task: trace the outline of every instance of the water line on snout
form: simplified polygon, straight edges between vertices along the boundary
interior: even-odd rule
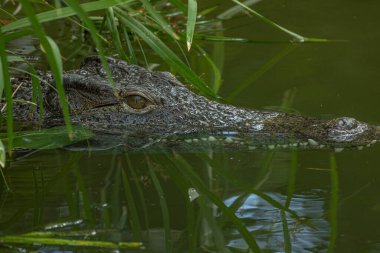
[[[168,136],[160,140],[162,143],[170,143],[176,146],[185,146],[191,149],[197,149],[204,147],[222,146],[230,150],[246,150],[250,151],[255,150],[281,150],[285,151],[294,149],[301,150],[332,150],[336,152],[340,152],[344,150],[362,150],[366,147],[369,147],[378,142],[377,140],[373,140],[365,145],[352,146],[340,145],[334,145],[327,143],[323,143],[311,138],[301,139],[289,136],[286,134],[273,136],[260,134],[241,135],[237,132],[229,131],[223,131],[219,132],[195,134],[179,135]],[[278,142],[274,142],[275,139]]]

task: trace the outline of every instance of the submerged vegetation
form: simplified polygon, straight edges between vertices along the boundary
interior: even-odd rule
[[[10,2],[0,7],[0,56],[1,60],[0,79],[0,95],[4,94],[5,106],[1,108],[3,117],[1,121],[7,132],[0,135],[0,170],[4,185],[3,190],[9,189],[2,169],[6,166],[6,149],[11,153],[14,148],[21,149],[52,150],[77,140],[90,139],[92,132],[71,125],[69,112],[63,89],[63,68],[87,53],[100,55],[111,84],[112,77],[107,66],[106,56],[111,55],[131,63],[154,69],[158,58],[168,66],[161,67],[179,75],[202,94],[217,99],[222,82],[221,75],[223,61],[220,57],[223,53],[222,43],[285,43],[284,50],[257,69],[246,82],[238,85],[228,98],[232,99],[291,51],[295,43],[314,42],[324,42],[328,40],[306,37],[283,27],[255,11],[251,6],[255,1],[232,1],[233,5],[222,13],[215,13],[215,6],[199,9],[200,2],[195,0],[184,1],[112,0],[93,1],[80,4],[78,0],[54,1],[55,6],[42,1],[21,0],[16,3]],[[261,247],[255,237],[256,229],[249,230],[250,224],[239,218],[238,211],[252,194],[258,196],[280,212],[283,235],[283,247],[285,252],[292,252],[292,240],[298,223],[313,228],[314,224],[290,208],[296,182],[297,168],[297,152],[291,154],[290,174],[285,203],[259,190],[272,171],[272,164],[275,153],[271,151],[265,156],[253,183],[243,182],[235,178],[225,167],[228,162],[221,154],[195,154],[200,161],[198,165],[184,155],[165,153],[157,155],[138,154],[136,160],[145,162],[144,172],[128,154],[111,154],[106,173],[101,182],[102,187],[98,196],[99,206],[93,207],[87,179],[80,166],[87,157],[80,153],[61,158],[53,175],[44,175],[41,169],[27,179],[34,180],[36,189],[35,196],[25,208],[19,208],[15,214],[7,214],[9,219],[1,222],[0,245],[10,248],[14,245],[29,245],[31,250],[47,244],[59,247],[67,246],[71,249],[80,247],[115,248],[123,249],[140,248],[147,232],[151,228],[148,216],[155,210],[146,204],[146,179],[158,201],[155,206],[160,208],[162,232],[164,236],[165,252],[181,251],[198,252],[200,245],[206,251],[222,252],[245,251],[261,252]],[[35,98],[39,90],[35,64],[25,55],[10,47],[12,42],[26,36],[37,38],[40,52],[54,76],[66,127],[27,131],[16,131],[12,115],[12,104],[22,102],[13,100],[9,74],[29,72],[33,80],[33,104],[42,103]],[[225,37],[223,33],[223,20],[231,19],[237,15],[250,15],[288,36],[288,41],[254,41],[244,38]],[[45,197],[57,189],[61,190],[68,207],[69,218],[78,222],[57,225],[52,229],[46,227],[42,220],[43,210],[38,204],[43,203]],[[179,236],[173,235],[169,205],[163,183],[169,177],[185,202],[183,217],[186,221],[185,228]],[[332,154],[330,162],[332,188],[330,205],[334,208],[330,214],[332,227],[329,251],[333,250],[337,234],[336,223],[338,181],[335,158]],[[49,32],[49,25],[63,26],[61,22],[68,22],[72,34],[68,42],[74,45],[71,51],[63,53],[59,44]],[[27,213],[30,206],[36,206],[33,210],[33,226],[17,235],[4,234]],[[221,187],[231,187],[243,192],[231,203],[227,204],[218,192],[219,185],[213,185],[214,177],[221,178],[224,183]],[[207,66],[207,74],[196,72],[193,61]],[[125,239],[117,240],[114,234],[123,232],[127,225],[129,230]],[[213,46],[214,54],[208,53],[206,42]],[[292,103],[288,97],[284,104],[285,110]],[[234,245],[228,241],[238,241],[241,237],[244,242]],[[196,165],[204,170],[198,174]],[[292,224],[287,223],[291,217]]]

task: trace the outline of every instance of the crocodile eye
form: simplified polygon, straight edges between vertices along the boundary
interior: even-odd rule
[[[142,96],[138,95],[130,95],[126,97],[126,101],[128,105],[129,106],[134,109],[138,110],[143,109],[150,105],[151,104],[149,100]]]
[[[118,93],[118,99],[119,97],[121,103],[120,104],[123,111],[135,114],[144,114],[152,111],[161,105],[157,102],[157,100],[152,96],[149,95],[147,91],[143,91],[140,89],[134,89],[133,87],[129,87],[129,89],[123,90]]]

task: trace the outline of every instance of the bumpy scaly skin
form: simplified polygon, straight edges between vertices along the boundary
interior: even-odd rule
[[[273,148],[277,146],[286,148],[291,147],[334,148],[338,150],[347,147],[361,147],[374,143],[378,138],[378,128],[346,117],[329,120],[322,120],[278,112],[271,112],[243,109],[213,101],[192,92],[182,84],[172,75],[166,72],[152,72],[116,59],[109,58],[108,62],[111,69],[115,87],[108,82],[105,72],[98,57],[94,56],[86,58],[80,69],[65,72],[64,77],[65,92],[69,103],[72,122],[95,131],[100,136],[113,136],[116,141],[132,146],[142,146],[153,143],[182,139],[187,142],[195,142],[202,141],[212,142],[221,141],[227,145],[244,145],[250,148],[260,147]],[[42,114],[42,127],[50,127],[63,124],[62,115],[57,94],[51,73],[38,73],[41,80],[41,90],[44,106],[44,110]],[[17,102],[14,107],[14,114],[17,119],[38,124],[40,117],[40,108],[37,104],[35,112],[31,114],[30,103]],[[32,97],[32,90],[30,77],[12,79],[16,99],[30,101]],[[127,106],[126,97],[130,95],[139,95],[146,98],[150,102],[146,109],[137,110]]]

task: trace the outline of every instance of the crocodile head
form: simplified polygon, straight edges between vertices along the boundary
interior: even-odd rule
[[[380,128],[357,120],[353,118],[346,117],[342,117],[326,120],[304,117],[297,115],[283,114],[278,117],[267,122],[267,130],[273,133],[286,133],[286,136],[294,138],[298,144],[297,146],[312,148],[334,148],[338,151],[347,148],[352,148],[357,147],[359,150],[366,146],[369,146],[377,142],[380,138]]]
[[[133,139],[140,146],[146,144],[148,139],[152,142],[169,142],[174,143],[180,140],[197,143],[202,141],[213,142],[222,142],[227,145],[242,145],[250,148],[279,146],[283,147],[304,146],[323,148],[333,147],[340,148],[356,146],[360,147],[373,143],[377,138],[377,128],[350,118],[341,118],[330,120],[321,120],[283,113],[252,110],[245,109],[223,104],[210,100],[191,91],[168,72],[149,71],[143,68],[112,58],[108,58],[108,63],[112,73],[114,85],[110,84],[105,71],[98,57],[94,56],[86,58],[80,69],[66,72],[64,76],[64,85],[70,108],[72,122],[83,126],[96,132],[112,136],[117,136],[117,140],[130,144]],[[46,95],[45,106],[51,115],[46,121],[48,125],[56,124],[61,118],[61,112],[55,90],[51,89]]]

